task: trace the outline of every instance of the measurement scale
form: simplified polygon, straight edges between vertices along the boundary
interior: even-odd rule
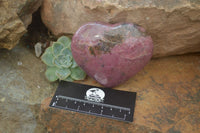
[[[99,87],[69,82],[61,81],[50,104],[50,107],[53,107],[61,109],[84,113],[97,116],[120,120],[123,121],[132,122],[133,120],[134,108],[135,106],[136,94],[135,92],[129,92],[125,91],[115,90],[108,88]]]

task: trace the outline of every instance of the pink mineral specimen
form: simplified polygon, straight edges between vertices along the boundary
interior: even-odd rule
[[[141,70],[148,63],[152,56],[153,50],[153,44],[152,40],[150,36],[146,35],[145,30],[141,27],[137,25],[129,23],[108,24],[96,22],[92,23],[89,23],[80,27],[78,31],[74,35],[72,39],[71,50],[72,48],[72,54],[74,58],[77,63],[89,76],[93,78],[101,84],[106,87],[114,87],[127,80]]]

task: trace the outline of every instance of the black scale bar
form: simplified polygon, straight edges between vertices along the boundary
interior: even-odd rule
[[[104,117],[120,120],[125,121],[132,122],[133,120],[133,116],[134,108],[135,104],[136,94],[135,92],[130,92],[115,90],[107,88],[98,87],[68,82],[61,82],[50,104],[51,107],[53,107],[83,113]],[[95,99],[95,95],[99,98],[103,97],[103,100],[98,102],[86,99],[87,95],[88,97],[92,96],[92,99]],[[104,91],[104,96],[103,93],[99,93]]]

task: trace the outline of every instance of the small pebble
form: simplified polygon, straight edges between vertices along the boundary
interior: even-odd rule
[[[4,97],[0,99],[1,102],[4,102],[5,101],[5,97]]]
[[[17,63],[18,66],[21,66],[22,64],[21,60],[20,62],[19,60]]]
[[[42,43],[39,42],[34,46],[35,50],[36,57],[40,57],[40,56],[42,53]]]

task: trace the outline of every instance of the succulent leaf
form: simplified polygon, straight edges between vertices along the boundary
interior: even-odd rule
[[[61,51],[64,47],[65,46],[61,44],[63,43],[55,42],[54,41],[52,48],[53,49],[53,53],[55,56],[59,55]]]
[[[74,81],[70,76],[65,79],[63,80],[66,81],[73,82]]]
[[[55,73],[57,69],[56,67],[51,67],[47,68],[47,69],[45,73],[46,78],[51,82],[53,82],[57,80],[58,78],[55,74]]]
[[[68,55],[67,56],[61,55],[57,55],[59,56],[55,57],[53,62],[56,66],[60,68],[64,67],[65,68],[69,68],[72,64],[72,57]]]
[[[77,80],[81,80],[85,79],[86,75],[86,73],[79,67],[74,67],[76,68],[71,68],[71,75],[72,79]]]
[[[70,67],[74,68],[78,66],[74,59],[72,61],[72,66]]]
[[[45,51],[45,52],[42,56],[41,58],[44,63],[49,66],[54,66],[53,62],[53,58],[54,56],[52,52],[52,47],[48,47]]]
[[[72,54],[70,49],[68,48],[64,48],[61,52],[61,54],[66,56],[69,55],[72,57]]]
[[[62,68],[64,69],[57,69],[55,73],[57,77],[61,80],[63,80],[67,78],[67,76],[68,78],[71,73],[70,69],[66,68]]]
[[[56,41],[62,43],[64,46],[68,48],[71,47],[71,41],[68,37],[64,36],[62,36]]]

